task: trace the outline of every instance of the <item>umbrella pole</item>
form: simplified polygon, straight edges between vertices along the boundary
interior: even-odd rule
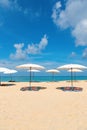
[[[73,88],[73,76],[72,67],[71,70],[71,85]]]

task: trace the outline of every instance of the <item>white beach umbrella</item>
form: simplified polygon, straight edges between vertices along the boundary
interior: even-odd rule
[[[41,72],[38,70],[32,69],[31,72]],[[27,71],[30,72],[30,70]]]
[[[10,69],[4,67],[0,67],[0,73],[3,72],[7,71],[8,70]],[[0,76],[0,86],[1,84],[1,74]]]
[[[51,73],[52,73],[52,79],[54,79],[54,75],[55,73],[59,73],[60,71],[56,69],[48,69],[50,70],[46,70],[46,72]]]
[[[10,74],[18,72],[16,71],[18,70],[13,70],[9,69],[9,70],[4,71],[4,74]]]
[[[71,72],[71,86],[73,86],[73,70],[76,69],[87,69],[87,67],[79,64],[68,64],[61,66],[56,68],[59,70],[70,70]]]
[[[51,69],[46,71],[47,72],[53,73],[57,73],[60,72],[56,69]]]
[[[16,66],[16,68],[23,69],[33,70],[34,69],[40,70],[45,69],[45,67],[35,64],[21,64],[23,65]]]
[[[12,75],[13,73],[17,73],[17,70],[16,70],[11,69],[7,70],[3,73],[6,74],[10,74],[11,78],[11,82],[12,80]]]
[[[84,72],[80,69],[72,69],[72,72]],[[71,69],[69,69],[68,72],[71,72]]]
[[[74,77],[76,77],[76,72],[84,72],[82,70],[78,69],[72,69],[73,74],[74,72]],[[69,69],[68,72],[71,72],[71,69]],[[76,78],[75,79],[76,81]]]
[[[10,69],[4,67],[0,67],[0,72],[4,72]]]
[[[40,72],[40,70],[33,69],[31,70],[32,74],[33,79],[34,77],[34,73]],[[26,71],[29,72],[30,72],[30,70]]]
[[[57,69],[62,70],[77,69],[87,69],[87,67],[79,64],[68,64],[58,67],[57,68]]]
[[[34,69],[41,70],[45,69],[45,67],[35,64],[21,64],[23,65],[16,66],[16,68],[21,69],[25,69],[30,70],[30,87],[31,85],[31,71]]]

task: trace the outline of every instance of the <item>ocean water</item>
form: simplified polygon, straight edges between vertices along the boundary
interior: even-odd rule
[[[56,81],[57,82],[58,81],[71,80],[71,77],[69,76],[54,76],[56,77],[48,76],[33,76],[35,77],[31,77],[31,81],[34,82],[43,82]],[[30,81],[30,77],[28,76],[12,76],[14,77],[6,76],[2,76],[1,79],[1,81],[6,81],[13,80],[17,82],[26,82]],[[73,77],[73,80],[87,80],[87,76],[75,76],[77,77]]]

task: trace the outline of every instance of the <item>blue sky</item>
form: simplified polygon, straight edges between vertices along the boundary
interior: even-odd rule
[[[36,0],[38,1],[32,0],[0,0],[0,66],[11,68],[13,69],[16,66],[20,64],[27,63],[32,63],[39,64],[44,66],[48,69],[49,68],[55,68],[61,65],[63,65],[69,63],[76,63],[84,65],[87,65],[87,0]]]

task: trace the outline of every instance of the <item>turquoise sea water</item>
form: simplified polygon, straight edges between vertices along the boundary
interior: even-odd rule
[[[31,77],[31,79],[33,81],[37,82],[41,82],[54,81],[58,81],[71,80],[71,77],[69,76],[54,76],[56,77],[48,76],[33,76],[35,77]],[[13,76],[12,79],[13,80],[17,82],[26,82],[30,81],[30,78],[30,77],[26,76]],[[72,79],[76,80],[87,80],[87,76],[77,76]],[[1,81],[7,81],[11,80],[11,77],[9,76],[2,76],[1,79]]]

